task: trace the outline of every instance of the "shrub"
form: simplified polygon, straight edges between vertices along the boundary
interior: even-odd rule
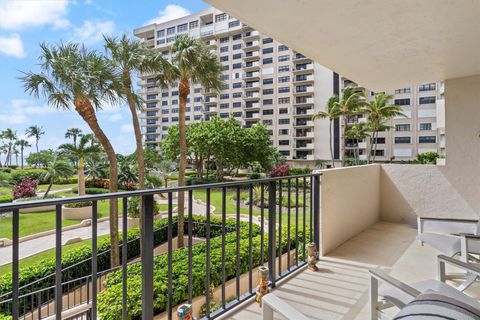
[[[312,169],[308,168],[309,167],[306,167],[302,168],[290,168],[290,174],[293,175],[301,175],[308,174],[312,173]]]
[[[270,172],[271,177],[289,176],[290,174],[290,169],[289,165],[281,165],[272,169],[271,174]]]
[[[66,178],[58,179],[58,181],[56,181],[56,184],[74,184],[78,183],[78,177],[72,177],[70,178]]]
[[[8,194],[10,195],[0,195],[0,203],[9,203],[13,201],[13,199],[12,195]]]
[[[108,189],[100,188],[95,188],[91,187],[93,188],[85,188],[85,194],[95,195],[108,193],[109,191]],[[78,189],[79,188],[76,187],[72,188],[72,193],[78,193]]]
[[[137,184],[131,181],[129,181],[120,185],[123,190],[132,191],[137,189]]]
[[[191,177],[186,179],[186,185],[198,185],[214,183],[221,182],[225,180],[220,180],[214,177],[200,178],[195,177]]]
[[[130,197],[128,200],[127,213],[129,218],[138,218],[140,215],[140,210],[139,205],[140,207],[140,201],[141,197]],[[155,204],[153,210],[154,215],[157,215],[160,211],[160,206],[157,204]]]
[[[441,156],[436,152],[427,152],[425,153],[421,153],[417,154],[417,157],[416,162],[420,164],[436,164],[437,159]]]
[[[11,174],[7,172],[3,171],[0,171],[0,181],[5,181],[10,182],[11,180]]]
[[[254,173],[250,173],[248,176],[249,179],[259,179],[263,176],[259,173],[255,172]]]
[[[43,169],[22,169],[24,170],[19,169],[21,170],[16,170],[12,171],[10,181],[12,184],[16,184],[21,182],[25,177],[28,177],[34,179],[39,180],[40,184],[44,184],[49,182],[44,179],[45,174],[45,170]]]
[[[36,195],[36,189],[39,183],[39,180],[28,177],[24,177],[21,182],[15,185],[13,191],[13,197],[14,199],[25,198],[35,197]]]
[[[109,179],[87,179],[85,183],[85,186],[89,188],[100,188],[109,189]]]
[[[0,172],[9,173],[11,173],[12,169],[8,167],[1,167],[0,170]]]
[[[64,207],[69,208],[79,208],[88,207],[93,205],[93,202],[91,201],[85,201],[81,202],[78,202],[65,204]]]

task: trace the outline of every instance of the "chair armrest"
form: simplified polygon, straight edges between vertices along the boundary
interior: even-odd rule
[[[439,255],[437,258],[439,264],[448,264],[465,271],[470,272],[476,274],[480,277],[480,268],[477,264],[465,262],[460,260],[443,255]]]
[[[421,294],[421,292],[414,288],[395,278],[379,270],[369,270],[371,277],[386,283],[392,287],[397,289],[405,293],[414,298]]]
[[[437,221],[454,222],[473,223],[477,223],[478,221],[478,219],[462,219],[450,218],[432,217],[416,217],[421,221],[425,220],[428,221]]]
[[[277,312],[289,320],[308,320],[308,318],[299,311],[294,308],[284,300],[280,298],[273,293],[270,293],[262,297],[262,316],[263,320],[273,320],[273,311]]]

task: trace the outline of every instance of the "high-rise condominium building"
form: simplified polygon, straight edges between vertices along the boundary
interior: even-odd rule
[[[204,89],[198,84],[192,84],[186,112],[186,123],[209,119],[215,116],[222,118],[235,117],[247,128],[261,121],[268,127],[273,145],[294,165],[314,165],[315,160],[330,160],[329,137],[329,120],[312,120],[312,114],[324,109],[329,97],[340,92],[348,80],[273,39],[256,31],[234,18],[214,8],[208,8],[192,15],[158,24],[152,24],[134,30],[134,34],[148,46],[159,51],[168,59],[171,55],[171,46],[178,35],[183,34],[202,39],[216,51],[223,66],[224,87],[219,95]],[[380,134],[379,142],[384,141],[383,145],[378,147],[379,160],[388,160],[393,154],[399,159],[411,159],[419,151],[436,148],[438,139],[435,122],[435,103],[423,93],[423,87],[412,87],[409,92],[398,92],[398,103],[411,110],[412,117],[407,121],[398,120],[399,126],[396,131]],[[146,102],[141,118],[146,146],[157,147],[167,133],[169,127],[178,123],[179,100],[177,85],[162,89],[157,86],[152,76],[145,75],[140,80],[141,93]],[[335,120],[332,136],[335,158],[340,159],[342,155],[341,120]],[[367,149],[360,149],[361,158],[365,156]],[[438,98],[438,88],[434,85],[433,91]],[[418,132],[429,133],[420,139]],[[418,117],[427,117],[424,122],[417,121]],[[427,102],[433,111],[423,107]],[[418,111],[413,119],[413,110]],[[361,143],[365,148],[367,143]]]

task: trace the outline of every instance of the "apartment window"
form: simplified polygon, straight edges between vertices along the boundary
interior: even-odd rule
[[[290,92],[290,87],[279,87],[278,90],[279,93],[286,93]]]
[[[411,92],[411,88],[404,88],[400,89],[397,89],[395,90],[395,94],[402,94],[409,93]]]
[[[420,97],[419,99],[419,103],[420,105],[425,104],[432,104],[436,102],[436,97],[434,96],[429,96],[425,97]]]
[[[436,143],[436,136],[420,136],[419,139],[419,143]]]
[[[232,47],[233,50],[237,50],[241,49],[242,45],[240,44],[234,44]]]
[[[175,34],[175,27],[171,27],[167,29],[167,35],[171,35]]]
[[[230,113],[220,113],[220,118],[228,118],[229,114]]]
[[[147,124],[155,124],[158,122],[154,119],[147,119]]]
[[[170,43],[175,41],[175,37],[168,37],[167,39],[167,43]]]
[[[234,73],[232,79],[240,79],[241,77],[240,73],[236,72],[238,73]]]
[[[162,114],[169,114],[169,109],[162,109]]]
[[[240,21],[238,20],[233,21],[229,22],[229,28],[233,28],[238,26],[240,25]],[[235,37],[239,35],[237,35],[233,36]],[[240,36],[241,39],[241,35],[238,36]],[[235,40],[237,39],[232,39]]]
[[[278,124],[281,125],[290,124],[290,119],[286,118],[284,119],[280,119],[278,120]]]
[[[242,63],[236,63],[232,65],[232,69],[238,69],[242,68]]]
[[[279,129],[279,135],[289,135],[289,129]]]
[[[273,63],[273,58],[264,58],[262,61],[263,64],[266,65],[264,64],[269,64]]]
[[[278,61],[281,62],[289,61],[290,60],[290,56],[288,55],[282,55],[278,57]]]
[[[232,40],[235,41],[236,40],[240,40],[242,37],[242,35],[240,34],[236,34],[232,36]]]
[[[171,121],[174,122],[178,122],[179,118],[180,117],[172,117]]]
[[[279,113],[280,114],[288,114],[288,108],[280,108],[278,109]]]
[[[147,103],[146,106],[148,108],[154,108],[158,105],[155,103]]]
[[[381,157],[385,156],[385,150],[371,150],[371,153],[372,157],[375,153],[376,156],[380,156]]]
[[[278,50],[279,52],[283,51],[287,51],[289,49],[288,46],[284,45],[280,45],[278,46]]]
[[[284,76],[282,77],[278,77],[278,81],[279,83],[283,83],[290,82],[290,76]]]
[[[191,21],[189,24],[190,29],[194,29],[198,27],[198,20],[194,20],[196,21]]]
[[[151,95],[147,95],[146,99],[149,100],[153,100],[157,98],[157,94],[153,94]]]
[[[228,74],[225,74],[221,75],[220,79],[221,77],[221,81],[222,79],[224,81],[229,80],[229,75]]]
[[[169,119],[167,118],[162,118],[162,123],[168,123],[169,121]]]
[[[265,115],[272,115],[274,114],[274,110],[272,109],[266,109],[262,111],[262,114]]]
[[[264,125],[273,125],[273,120],[271,119],[267,119],[262,121]]]
[[[233,117],[242,117],[242,112],[233,112],[232,116],[233,114]]]
[[[190,116],[186,115],[188,116],[185,116],[185,120],[188,121],[190,121]]]
[[[428,84],[424,84],[419,86],[419,90],[420,92],[427,91],[432,91],[436,90],[436,83],[430,83]]]
[[[263,79],[263,83],[264,85],[269,84],[273,84],[273,78],[265,78],[267,79]]]
[[[174,99],[171,101],[172,105],[178,105],[178,99]]]
[[[273,47],[269,47],[271,48],[264,48],[262,51],[263,54],[268,54],[273,53]]]
[[[266,44],[274,42],[273,41],[273,39],[271,38],[264,38],[263,40],[263,44]]]
[[[290,70],[290,66],[286,65],[288,66],[280,66],[279,65],[278,70],[279,74],[281,72],[289,72]]]
[[[229,103],[221,103],[220,105],[220,109],[228,109],[229,107]]]
[[[280,150],[279,152],[282,156],[286,156],[284,157],[290,156],[290,151],[288,150]]]
[[[432,130],[432,123],[420,123],[419,126],[419,130],[422,131],[428,131]]]
[[[197,120],[201,120],[202,116],[200,115],[195,115],[194,118],[194,120],[199,121]]]
[[[241,92],[236,92],[232,93],[232,98],[241,98],[242,94]]]
[[[227,93],[222,93],[224,94],[220,94],[220,99],[223,99],[221,100],[225,99],[229,99],[229,94]]]
[[[179,91],[172,91],[172,96],[178,96],[179,95]]]
[[[381,144],[385,144],[386,140],[386,138],[384,137],[380,137],[371,139],[372,141],[372,143]]]
[[[224,62],[229,60],[229,57],[227,56],[221,56],[220,59],[221,62]]]
[[[410,131],[410,124],[399,124],[395,125],[395,130],[398,131]]]
[[[162,94],[162,98],[169,97],[169,92],[163,92]]]
[[[223,65],[222,69],[224,70],[222,71],[227,71],[231,68],[230,67],[229,65]]]
[[[278,101],[279,104],[289,104],[290,102],[290,97],[282,97],[284,98],[279,98]]]
[[[194,97],[194,102],[201,102],[202,101],[202,97]]]
[[[274,92],[273,88],[271,89],[263,89],[263,95],[267,95],[275,93]]]
[[[411,142],[411,137],[395,137],[394,139],[394,143],[397,144],[410,144]]]
[[[178,33],[188,31],[188,25],[186,22],[185,24],[179,25],[177,27],[177,31]]]
[[[394,104],[398,106],[409,105],[410,105],[410,99],[408,98],[404,98],[406,99],[396,99],[394,100]]]
[[[159,39],[161,40],[157,40],[157,45],[165,44],[166,40],[165,42],[165,39]]]
[[[202,89],[203,88],[194,88],[194,93],[200,93]]]
[[[273,99],[265,99],[262,101],[263,105],[272,105],[273,103]]]
[[[222,46],[224,47],[220,47],[220,52],[223,53],[227,52],[229,48],[228,46]]]
[[[220,43],[225,43],[229,42],[229,37],[222,37],[224,38],[220,38]]]
[[[280,146],[285,146],[290,144],[290,140],[279,140],[278,143]]]
[[[232,107],[235,108],[240,108],[242,106],[241,103],[242,102],[233,102]]]
[[[202,109],[202,107],[200,106],[194,106],[194,111],[201,111]]]
[[[168,101],[162,101],[162,106],[167,106],[168,105]]]
[[[164,37],[165,35],[165,29],[163,29],[158,31],[157,32],[157,37],[161,38],[159,37]]]
[[[224,21],[228,18],[227,17],[226,13],[220,13],[222,14],[217,14],[215,17],[215,22],[219,22]]]
[[[232,87],[235,88],[241,88],[242,87],[242,83],[240,82],[236,82],[232,84]]]

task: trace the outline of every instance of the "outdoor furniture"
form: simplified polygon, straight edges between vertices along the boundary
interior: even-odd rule
[[[477,310],[477,313],[480,318],[480,302],[449,285],[445,283],[446,278],[445,269],[446,264],[448,264],[480,277],[480,267],[475,264],[468,263],[442,255],[439,255],[438,260],[439,281],[432,279],[419,282],[408,285],[379,270],[370,270],[370,319],[389,319],[385,311],[393,306],[403,310],[417,298],[424,301],[425,296],[421,297],[421,295],[435,293],[466,304]],[[383,290],[379,293],[379,283],[380,281],[388,285],[388,289]]]
[[[273,320],[274,311],[277,312],[287,319],[290,320],[307,320],[308,318],[301,313],[290,305],[284,300],[272,293],[269,293],[262,297],[262,320]]]

